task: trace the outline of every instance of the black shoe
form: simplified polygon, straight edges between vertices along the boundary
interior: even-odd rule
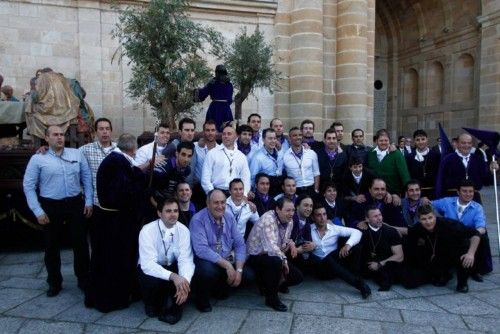
[[[205,313],[213,311],[209,301],[196,301],[195,303],[196,307],[200,312]]]
[[[229,293],[228,289],[220,289],[219,291],[213,294],[213,297],[218,300],[225,300],[229,298]]]
[[[270,307],[279,312],[286,312],[287,310],[287,306],[280,301],[278,297],[273,297],[275,298],[266,298],[265,304]]]
[[[477,282],[484,282],[484,280],[482,276],[478,273],[475,273],[470,276],[471,279]]]
[[[282,285],[280,286],[278,291],[281,293],[286,294],[290,293],[289,287],[285,285]]]
[[[86,280],[78,280],[78,284],[77,285],[80,290],[85,291],[87,289],[88,285],[88,281]]]
[[[383,285],[385,286],[380,286],[378,290],[379,291],[383,292],[385,291],[389,291],[390,289],[390,285]]]
[[[157,317],[159,316],[159,312],[158,307],[157,307],[153,305],[145,305],[145,312],[148,317]]]
[[[173,325],[177,323],[181,319],[182,315],[182,309],[180,308],[175,308],[177,309],[170,313],[168,313],[162,314],[158,316],[158,320],[164,322],[169,323],[167,324]]]
[[[367,284],[363,284],[363,285],[360,290],[362,298],[365,299],[367,299],[371,294],[371,290],[370,288]]]
[[[458,292],[463,293],[467,293],[469,290],[469,288],[466,282],[465,284],[461,284],[457,285],[456,290]]]
[[[48,290],[46,292],[46,296],[49,297],[53,297],[57,296],[62,289],[60,286],[50,286]]]

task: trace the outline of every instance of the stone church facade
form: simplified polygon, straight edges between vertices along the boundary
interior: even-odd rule
[[[458,134],[462,126],[500,130],[500,1],[496,0],[233,0],[193,0],[190,13],[193,20],[214,27],[230,41],[244,25],[251,31],[257,26],[275,46],[275,62],[284,79],[273,94],[260,90],[243,105],[243,118],[253,112],[261,113],[264,125],[274,117],[281,117],[288,127],[297,125],[305,118],[315,120],[317,136],[335,120],[343,121],[347,132],[359,127],[366,130],[368,137],[376,129],[386,127],[393,134],[409,135],[418,127],[427,129],[432,137],[436,137],[438,121],[442,123],[451,136]],[[29,81],[37,69],[48,66],[80,81],[88,93],[87,99],[97,115],[112,119],[116,134],[126,131],[137,134],[150,129],[154,121],[147,107],[129,98],[125,93],[130,72],[125,62],[112,62],[112,56],[119,46],[110,34],[118,15],[111,7],[111,3],[126,5],[142,5],[149,0],[108,1],[88,0],[1,0],[0,5],[0,72],[5,78],[5,83],[14,87],[16,95],[21,96],[29,87]],[[204,116],[206,104],[201,106],[200,123]],[[218,64],[216,59],[209,59],[212,65]]]

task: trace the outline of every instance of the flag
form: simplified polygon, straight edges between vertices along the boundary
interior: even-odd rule
[[[462,127],[462,128],[483,143],[489,147],[486,151],[488,154],[498,156],[500,155],[500,151],[498,149],[498,145],[500,141],[500,135],[497,131],[492,131],[476,129]]]
[[[444,157],[448,154],[454,152],[453,146],[451,144],[441,124],[442,123],[438,123],[439,129],[439,137],[441,140],[441,144],[440,142],[442,153],[441,151],[441,156]]]

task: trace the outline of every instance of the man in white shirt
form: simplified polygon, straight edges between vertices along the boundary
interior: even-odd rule
[[[206,200],[205,192],[203,190],[200,183],[202,174],[203,167],[206,155],[209,151],[218,146],[216,141],[217,133],[216,125],[215,121],[211,120],[207,120],[203,125],[203,139],[199,141],[194,144],[195,149],[196,161],[194,172],[193,197],[193,201],[198,208],[204,207]]]
[[[226,203],[226,213],[227,213],[233,216],[238,229],[242,236],[246,239],[250,231],[253,224],[259,220],[259,214],[257,213],[255,205],[252,205],[244,200],[244,185],[241,179],[237,179],[232,180],[229,185],[230,197],[227,198]]]
[[[190,239],[190,233],[187,227],[178,222],[179,212],[179,203],[174,199],[168,198],[158,204],[158,219],[144,226],[139,235],[139,280],[141,285],[146,314],[150,317],[158,316],[158,320],[173,324],[177,323],[182,318],[182,306],[187,299],[190,289],[190,282],[194,272],[193,256]]]
[[[359,247],[354,247],[361,241],[362,233],[355,229],[331,224],[328,220],[325,207],[318,202],[314,207],[312,216],[314,223],[311,227],[311,237],[315,247],[310,257],[315,273],[321,279],[331,279],[337,276],[360,291],[363,299],[367,298],[371,295],[371,291],[369,287],[358,274],[352,273],[359,271],[360,255],[360,251]],[[339,244],[339,237],[349,238],[340,249]]]
[[[288,176],[295,178],[297,189],[297,194],[306,193],[314,197],[319,192],[320,178],[320,174],[317,154],[311,149],[305,148],[302,144],[302,138],[300,130],[296,127],[289,130],[289,135],[291,147],[284,153],[283,160],[283,168]]]
[[[159,162],[164,160],[165,158],[162,154],[163,151],[167,146],[170,139],[170,131],[168,123],[162,123],[158,126],[158,130],[156,136],[156,144],[157,142],[156,151],[156,155],[155,162]],[[146,163],[152,159],[153,153],[154,141],[141,147],[136,151],[135,161],[138,165],[142,165]]]
[[[229,184],[233,179],[238,178],[242,179],[244,186],[244,190],[245,196],[250,190],[250,172],[246,156],[235,147],[236,131],[231,125],[224,125],[222,132],[222,145],[219,146],[209,151],[206,156],[202,172],[201,184],[206,194],[216,188],[228,192],[229,188]]]

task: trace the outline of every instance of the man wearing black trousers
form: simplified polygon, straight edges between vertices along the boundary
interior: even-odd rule
[[[314,206],[312,215],[314,224],[310,226],[312,240],[314,243],[314,248],[310,257],[310,260],[316,275],[321,279],[330,279],[337,276],[360,291],[363,299],[367,298],[371,295],[371,291],[369,287],[357,273],[359,271],[360,251],[360,247],[357,246],[361,239],[362,233],[358,230],[329,223],[325,207],[319,203]],[[349,238],[343,246],[339,247],[339,238]]]
[[[193,254],[191,247],[189,230],[186,226],[178,222],[179,212],[179,205],[176,199],[166,198],[159,202],[157,208],[159,218],[143,227],[139,235],[139,280],[141,285],[146,314],[151,317],[157,317],[161,321],[174,324],[180,320],[182,315],[182,305],[187,299],[190,289],[190,282],[194,272]]]
[[[292,264],[287,261],[286,253],[289,252],[294,259],[297,255],[297,250],[294,243],[290,238],[293,225],[294,203],[289,199],[284,197],[277,200],[276,205],[276,209],[266,212],[253,227],[247,241],[248,263],[255,270],[258,281],[266,297],[266,304],[277,311],[283,312],[287,312],[287,306],[282,303],[278,296],[278,291],[286,291],[288,287],[301,283],[303,279],[301,272]]]
[[[476,252],[480,242],[480,233],[475,229],[466,226],[454,220],[437,217],[430,205],[419,206],[418,213],[420,223],[408,229],[409,246],[416,249],[411,253],[416,255],[414,260],[417,268],[421,271],[417,271],[418,275],[413,275],[415,279],[420,279],[419,284],[423,284],[428,282],[438,286],[444,286],[451,278],[450,269],[456,269],[457,277],[457,282],[456,291],[463,293],[468,292],[468,286],[467,281],[473,269],[476,259]]]

